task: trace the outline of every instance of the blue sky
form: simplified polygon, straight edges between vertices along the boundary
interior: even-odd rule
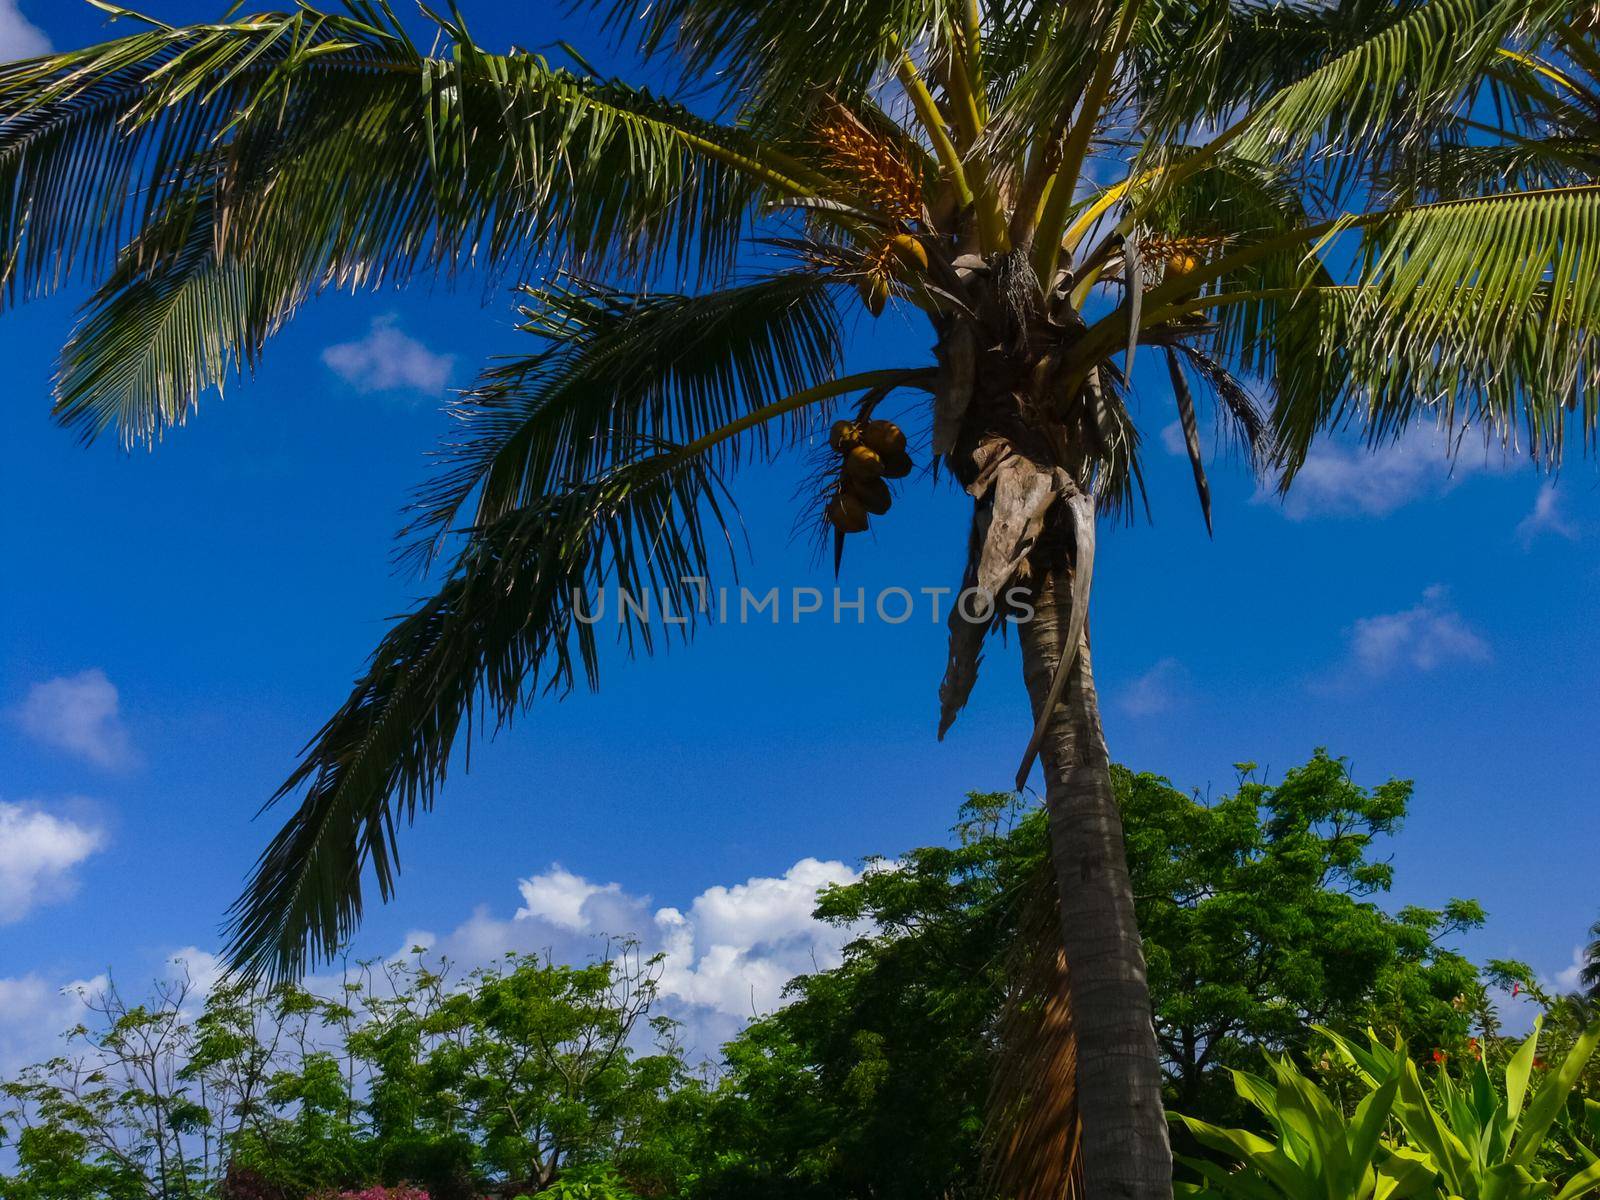
[[[313,305],[270,349],[264,367],[152,453],[80,445],[48,418],[52,358],[72,327],[72,295],[0,316],[10,415],[0,509],[8,514],[0,613],[0,1067],[60,1022],[54,989],[110,971],[134,983],[181,949],[215,950],[222,915],[274,824],[251,819],[344,691],[383,629],[426,585],[392,571],[393,533],[445,422],[439,404],[490,356],[520,349],[508,293],[460,290],[329,298]],[[1600,742],[1595,736],[1600,499],[1593,465],[1574,460],[1555,483],[1495,454],[1449,464],[1426,432],[1374,457],[1342,443],[1321,450],[1287,504],[1261,496],[1236,462],[1212,465],[1217,534],[1206,538],[1184,459],[1165,450],[1171,399],[1152,380],[1136,414],[1149,434],[1152,520],[1104,533],[1093,620],[1109,740],[1119,760],[1213,794],[1232,788],[1234,761],[1251,758],[1275,775],[1325,744],[1369,784],[1397,774],[1418,781],[1412,817],[1394,845],[1397,905],[1476,896],[1492,916],[1468,952],[1522,957],[1556,977],[1600,905],[1594,870]],[[400,900],[370,914],[358,948],[380,954],[428,934],[463,956],[515,944],[584,954],[597,933],[634,931],[677,952],[676,1001],[712,1013],[717,1034],[839,942],[804,919],[816,883],[847,876],[862,858],[942,838],[966,789],[1004,789],[1029,732],[1014,647],[993,645],[972,704],[942,745],[934,740],[943,633],[921,610],[911,623],[725,625],[653,661],[607,660],[601,693],[544,704],[451,775],[437,812],[406,837]],[[967,520],[960,496],[924,486],[849,550],[843,583],[852,589],[956,584]],[[828,569],[791,533],[796,462],[737,479],[753,556],[742,573],[751,587],[831,586]],[[87,7],[0,0],[0,50],[9,58],[37,35],[62,48],[92,39],[100,21]],[[482,42],[536,44],[585,32],[543,23],[542,7],[478,3],[464,4]],[[925,360],[929,335],[894,315],[857,327],[857,365]],[[149,2],[167,18],[214,16],[217,5]]]

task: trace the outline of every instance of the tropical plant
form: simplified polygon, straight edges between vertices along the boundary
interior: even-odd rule
[[[1325,1028],[1320,1029],[1355,1075],[1363,1094],[1352,1116],[1287,1058],[1268,1059],[1277,1085],[1245,1072],[1234,1072],[1239,1093],[1264,1115],[1277,1136],[1273,1142],[1241,1129],[1225,1129],[1188,1117],[1179,1118],[1203,1145],[1237,1164],[1200,1159],[1185,1160],[1203,1182],[1180,1186],[1181,1193],[1195,1197],[1302,1198],[1441,1196],[1466,1200],[1574,1200],[1600,1190],[1600,1105],[1584,1100],[1587,1118],[1576,1131],[1568,1109],[1573,1089],[1600,1040],[1600,1024],[1589,1029],[1557,1067],[1548,1070],[1538,1056],[1538,1027],[1512,1054],[1499,1081],[1482,1054],[1475,1057],[1460,1080],[1451,1074],[1446,1057],[1438,1052],[1431,1093],[1402,1044],[1388,1045],[1373,1032],[1365,1045]],[[1391,1116],[1403,1135],[1394,1139],[1384,1129]]]
[[[1357,418],[1375,440],[1424,417],[1510,439],[1519,423],[1544,459],[1558,457],[1568,414],[1592,431],[1600,258],[1600,188],[1576,185],[1425,204],[1375,185],[1363,167],[1379,148],[1429,143],[1505,50],[1545,45],[1570,0],[1361,0],[1264,6],[1234,0],[1110,0],[1057,6],[996,0],[598,1],[585,5],[675,64],[705,104],[695,109],[526,51],[489,52],[455,9],[434,15],[430,51],[381,0],[175,26],[92,1],[143,26],[112,42],[0,67],[0,249],[12,298],[41,295],[82,274],[97,288],[62,358],[55,412],[72,429],[152,442],[185,420],[204,392],[254,365],[271,336],[318,292],[449,276],[466,267],[528,276],[525,326],[545,347],[487,372],[463,405],[468,432],[412,527],[421,555],[450,554],[437,593],[395,626],[279,794],[300,800],[234,910],[232,961],[247,972],[294,972],[337,951],[361,916],[366,868],[386,899],[396,886],[398,828],[430,806],[463,727],[510,721],[537,694],[599,679],[595,629],[575,619],[575,596],[609,584],[662,594],[689,623],[661,630],[628,618],[635,649],[690,630],[730,519],[729,471],[804,443],[822,415],[855,396],[818,457],[812,511],[836,550],[885,511],[913,461],[886,409],[904,393],[932,396],[929,446],[974,501],[964,585],[981,599],[953,615],[940,730],[967,702],[987,634],[1016,621],[1036,723],[1017,780],[1042,756],[1071,992],[1087,1174],[1096,1195],[1161,1197],[1171,1178],[1157,1047],[1088,649],[1087,616],[1098,517],[1132,511],[1141,492],[1140,437],[1130,401],[1137,346],[1163,358],[1208,521],[1194,391],[1208,395],[1257,460],[1291,478],[1319,430]],[[930,363],[844,374],[843,307],[855,297],[874,316],[890,305],[925,313],[937,343]],[[1273,397],[1269,420],[1235,375],[1257,376]]]
[[[670,1041],[648,1055],[634,1050],[654,1002],[657,967],[619,941],[604,960],[574,968],[514,955],[459,978],[446,964],[407,959],[353,968],[324,996],[290,985],[218,988],[204,995],[184,981],[159,983],[152,1002],[130,1005],[114,990],[86,997],[87,1019],[71,1034],[68,1053],[0,1082],[0,1146],[15,1158],[15,1174],[0,1175],[0,1195],[30,1200],[319,1200],[387,1196],[377,1182],[393,1185],[392,1199],[477,1200],[488,1185],[535,1192],[568,1177],[602,1187],[619,1171],[657,1195],[672,1189],[680,1172],[672,1148],[690,1122],[701,1090]]]
[[[1277,1138],[1275,1142],[1242,1129],[1225,1129],[1188,1116],[1178,1117],[1201,1144],[1239,1163],[1237,1167],[1201,1158],[1183,1160],[1204,1182],[1179,1184],[1180,1197],[1235,1197],[1242,1200],[1282,1197],[1292,1200],[1394,1200],[1431,1193],[1434,1173],[1425,1161],[1384,1141],[1383,1134],[1401,1083],[1395,1072],[1376,1083],[1348,1118],[1333,1099],[1287,1059],[1268,1057],[1272,1080],[1244,1071],[1233,1072],[1238,1094],[1262,1113]]]
[[[1568,1102],[1600,1040],[1600,1024],[1593,1025],[1576,1042],[1558,1065],[1549,1067],[1537,1056],[1542,1022],[1536,1021],[1534,1030],[1511,1055],[1498,1081],[1481,1053],[1468,1065],[1460,1082],[1451,1075],[1441,1054],[1430,1097],[1412,1060],[1372,1035],[1365,1047],[1326,1028],[1322,1031],[1370,1087],[1380,1079],[1399,1077],[1400,1090],[1394,1113],[1412,1147],[1427,1157],[1447,1195],[1470,1200],[1511,1200],[1552,1195],[1571,1200],[1600,1189],[1600,1158],[1593,1147],[1600,1125],[1578,1142],[1551,1139],[1551,1132],[1568,1112]],[[1600,1114],[1600,1106],[1590,1102],[1589,1117]]]

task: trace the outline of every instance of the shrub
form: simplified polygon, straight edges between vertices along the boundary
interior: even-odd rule
[[[1276,1137],[1270,1141],[1242,1129],[1225,1129],[1188,1117],[1178,1117],[1203,1146],[1239,1164],[1236,1169],[1208,1160],[1184,1160],[1203,1182],[1178,1185],[1178,1194],[1188,1200],[1325,1200],[1391,1200],[1440,1195],[1467,1200],[1576,1200],[1600,1190],[1600,1157],[1589,1143],[1600,1131],[1600,1107],[1588,1102],[1574,1113],[1573,1089],[1600,1042],[1600,1023],[1583,1034],[1562,1061],[1549,1067],[1537,1056],[1539,1026],[1511,1057],[1503,1072],[1495,1072],[1479,1057],[1459,1082],[1446,1069],[1446,1056],[1436,1051],[1432,1087],[1398,1045],[1388,1048],[1374,1034],[1366,1046],[1321,1028],[1365,1092],[1352,1117],[1286,1058],[1268,1058],[1273,1080],[1234,1071],[1239,1094],[1263,1115]]]

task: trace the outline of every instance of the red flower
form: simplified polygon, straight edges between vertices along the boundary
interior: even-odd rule
[[[1442,1064],[1447,1060],[1448,1056],[1442,1049],[1435,1049],[1432,1055],[1433,1061],[1437,1064]]]
[[[1477,1039],[1474,1037],[1468,1039],[1468,1043],[1469,1049],[1475,1059],[1481,1060],[1482,1056],[1482,1052]]]
[[[1548,1069],[1548,1064],[1541,1058],[1536,1056],[1533,1061],[1533,1065],[1535,1069],[1542,1070]]]

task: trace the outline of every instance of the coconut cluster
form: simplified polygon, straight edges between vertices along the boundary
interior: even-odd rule
[[[870,516],[884,515],[891,506],[892,497],[886,480],[903,478],[912,471],[913,463],[906,449],[906,437],[899,427],[887,420],[839,420],[832,426],[829,446],[842,457],[839,480],[825,511],[826,520],[841,534],[862,532],[868,528]]]

